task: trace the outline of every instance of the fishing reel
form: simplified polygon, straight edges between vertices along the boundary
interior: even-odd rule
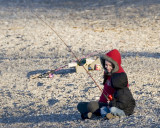
[[[82,59],[76,63],[80,66],[83,66],[86,62],[86,58],[84,58]]]
[[[108,96],[109,101],[113,100],[113,99],[112,95],[108,95],[107,98]]]

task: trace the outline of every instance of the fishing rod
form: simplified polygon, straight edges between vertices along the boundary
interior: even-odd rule
[[[63,43],[68,49],[69,53],[70,51],[79,63],[80,63],[80,61],[73,51],[72,50],[67,44],[59,35],[53,28],[40,17],[31,10],[32,14],[34,15],[40,20],[54,32],[57,36]],[[104,96],[108,101],[112,100],[112,96],[110,95],[106,92],[107,93],[107,97],[103,92],[103,91],[97,83],[92,76],[87,70],[84,66],[83,64],[82,66],[86,72],[91,78],[96,85]]]

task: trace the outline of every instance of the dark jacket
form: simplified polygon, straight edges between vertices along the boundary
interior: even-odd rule
[[[113,95],[113,99],[114,100],[110,101],[109,106],[112,107],[116,107],[124,111],[127,116],[133,114],[135,106],[135,101],[133,97],[131,92],[127,86],[128,82],[126,73],[113,73],[112,76],[111,81],[111,85],[115,90],[114,97]]]

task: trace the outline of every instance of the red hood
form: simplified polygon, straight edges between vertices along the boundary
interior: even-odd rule
[[[116,49],[114,49],[104,55],[101,56],[100,59],[103,67],[106,73],[107,71],[105,68],[105,60],[109,61],[110,62],[114,65],[114,69],[113,69],[112,73],[119,73],[124,72],[123,68],[121,66],[121,56],[118,50]]]

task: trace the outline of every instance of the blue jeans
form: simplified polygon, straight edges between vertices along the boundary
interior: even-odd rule
[[[124,111],[116,107],[111,107],[110,109],[110,113],[111,113],[116,116],[125,116],[125,115]]]

